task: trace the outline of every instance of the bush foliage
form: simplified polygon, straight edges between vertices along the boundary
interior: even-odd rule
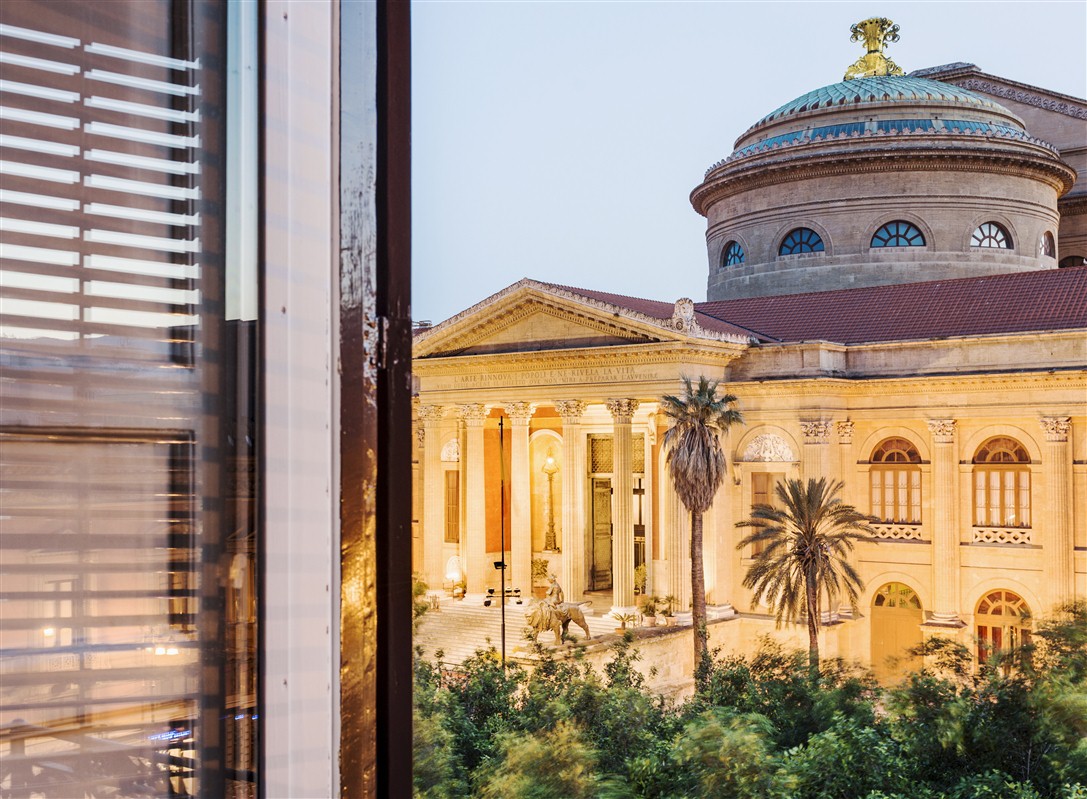
[[[504,669],[494,649],[479,652],[452,675],[419,658],[416,662],[415,796],[429,799],[517,797],[532,799],[689,799],[693,797],[740,799],[1087,799],[1087,605],[1079,604],[1036,626],[1032,646],[974,669],[968,650],[953,642],[934,638],[924,646],[924,667],[891,689],[880,688],[866,672],[826,661],[816,676],[809,671],[805,652],[788,652],[766,639],[752,656],[714,657],[703,666],[693,697],[678,705],[652,693],[637,666],[640,657],[629,634],[616,647],[602,675],[581,660],[557,660],[537,646],[538,665],[530,671],[513,663]]]

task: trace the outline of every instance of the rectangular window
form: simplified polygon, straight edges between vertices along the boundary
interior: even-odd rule
[[[775,487],[781,476],[770,473],[751,473],[751,506],[760,505],[775,505]],[[752,557],[759,554],[766,548],[764,543],[754,543],[752,547]]]
[[[1029,528],[1031,524],[1031,493],[1030,472],[1026,469],[1002,468],[975,468],[975,525],[982,526]]]
[[[445,543],[460,543],[460,489],[459,472],[455,469],[451,469],[444,472],[445,497],[445,539]]]

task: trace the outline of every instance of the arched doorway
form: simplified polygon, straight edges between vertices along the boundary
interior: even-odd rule
[[[979,664],[983,664],[991,657],[999,653],[1007,653],[1030,643],[1031,630],[1030,611],[1024,600],[1012,591],[998,590],[986,594],[979,602],[975,612],[975,629],[977,640],[977,656]]]
[[[880,682],[892,682],[910,670],[920,669],[921,657],[909,655],[909,650],[923,643],[921,628],[923,621],[923,609],[917,594],[905,584],[892,582],[881,587],[874,596],[871,611],[871,662],[873,671]]]

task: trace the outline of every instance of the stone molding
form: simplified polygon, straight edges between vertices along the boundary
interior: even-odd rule
[[[741,462],[776,462],[791,463],[797,461],[797,457],[785,440],[776,434],[766,433],[755,436],[745,448]]]
[[[478,403],[460,404],[459,409],[461,417],[469,426],[477,427],[482,426],[489,412],[488,406]]]
[[[855,426],[853,421],[847,420],[836,422],[835,424],[839,439],[840,444],[852,444]]]
[[[1068,442],[1071,423],[1070,417],[1066,416],[1060,417],[1044,417],[1039,421],[1042,427],[1047,441],[1057,443]]]
[[[537,408],[537,404],[523,401],[517,401],[505,404],[504,409],[515,425],[527,425]]]
[[[957,420],[953,419],[937,419],[933,420],[927,420],[927,425],[936,444],[952,444],[954,440],[957,424]]]
[[[614,419],[615,423],[622,424],[630,424],[633,416],[639,405],[638,400],[626,398],[610,398],[605,400],[605,404]]]
[[[873,522],[869,525],[875,532],[877,538],[885,540],[920,541],[926,541],[921,524],[890,523],[886,522]]]
[[[1028,545],[1032,543],[1031,528],[992,528],[974,527],[973,532],[973,543],[990,544],[1001,544]]]
[[[817,421],[801,421],[800,425],[805,444],[810,444],[819,445],[829,443],[829,440],[832,422],[828,421],[821,420]]]
[[[587,403],[580,400],[559,400],[555,402],[556,410],[565,424],[573,423],[577,423],[584,414],[587,408]]]
[[[1087,105],[1059,100],[1009,86],[978,78],[968,78],[960,80],[956,80],[953,84],[966,89],[1002,98],[1067,115],[1077,119],[1087,120]]]

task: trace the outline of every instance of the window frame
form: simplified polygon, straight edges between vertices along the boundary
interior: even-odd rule
[[[812,228],[804,226],[799,226],[789,230],[782,239],[778,247],[778,257],[820,253],[826,252],[826,246],[821,234]],[[786,252],[786,246],[790,246],[790,251]]]
[[[870,249],[881,249],[899,247],[927,247],[927,240],[922,230],[915,223],[900,219],[887,222],[880,226],[873,234],[870,240]],[[876,243],[882,233],[886,233],[883,243]],[[906,239],[905,243],[891,243],[892,240]],[[920,241],[914,241],[915,236]]]
[[[975,527],[992,527],[1014,529],[1032,529],[1032,485],[1030,456],[1020,442],[1008,436],[995,436],[986,440],[977,450],[972,461],[973,523]]]
[[[1006,226],[993,220],[989,220],[976,226],[970,237],[970,247],[980,249],[1014,250],[1014,239]],[[1002,237],[1003,242],[999,243]]]

